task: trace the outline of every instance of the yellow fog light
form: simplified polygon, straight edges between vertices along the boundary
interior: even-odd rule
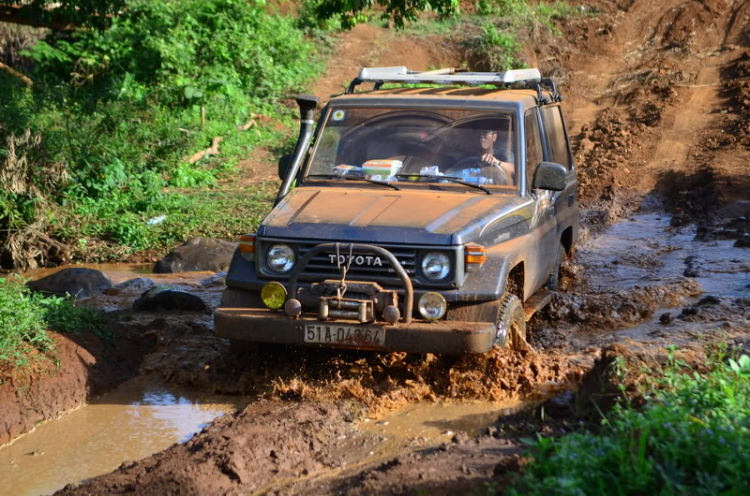
[[[418,306],[419,311],[423,318],[430,320],[439,320],[444,316],[447,310],[447,303],[444,297],[438,293],[430,292],[425,294],[419,299]]]
[[[286,301],[287,291],[283,285],[275,281],[267,284],[261,289],[261,298],[264,304],[270,309],[277,310],[283,307]]]

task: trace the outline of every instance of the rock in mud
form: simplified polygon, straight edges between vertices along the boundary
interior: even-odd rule
[[[564,391],[545,401],[541,406],[544,410],[545,413],[550,415],[554,418],[563,417],[568,417],[574,413],[575,399],[575,394],[570,391]]]
[[[188,311],[210,313],[211,311],[208,305],[198,296],[186,291],[180,290],[165,286],[157,286],[142,294],[133,304],[133,309],[140,311],[156,311],[160,310],[167,311],[175,310],[180,311]]]
[[[545,311],[553,320],[579,323],[596,328],[605,328],[626,325],[642,321],[648,318],[660,307],[673,307],[683,302],[684,297],[695,296],[702,292],[700,285],[693,280],[684,279],[674,282],[640,287],[636,286],[630,289],[611,293],[555,293],[550,304]]]
[[[174,249],[164,258],[156,263],[154,267],[154,273],[168,273],[198,271],[209,271],[218,272],[227,270],[237,244],[223,240],[202,238],[192,238],[182,245]]]
[[[666,312],[661,315],[659,321],[660,319],[660,323],[665,325],[670,324],[674,321],[674,317],[670,312]]]
[[[101,272],[97,270],[85,268],[66,268],[36,281],[30,281],[27,285],[32,291],[52,294],[62,296],[68,294],[77,298],[86,298],[102,292],[112,287],[111,281]]]
[[[139,277],[122,282],[114,287],[125,291],[138,291],[142,292],[147,291],[154,287],[155,285],[154,281],[149,278],[143,277]]]
[[[227,271],[222,271],[203,279],[199,283],[200,285],[205,287],[216,286],[223,286],[225,283],[225,279],[227,275]]]

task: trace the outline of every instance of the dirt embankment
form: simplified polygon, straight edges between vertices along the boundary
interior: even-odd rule
[[[665,206],[692,221],[706,217],[723,205],[746,197],[749,149],[741,137],[741,129],[747,118],[747,108],[744,104],[741,62],[748,52],[748,2],[703,1],[655,3],[628,0],[596,3],[603,13],[597,19],[583,23],[573,21],[566,26],[572,56],[566,68],[571,76],[568,116],[576,147],[581,197],[587,209],[585,218],[594,230],[637,210],[645,194],[656,193],[666,201]]]
[[[86,403],[91,397],[110,389],[133,377],[138,373],[142,357],[154,344],[153,339],[145,335],[143,326],[113,325],[113,339],[107,344],[97,337],[89,334],[84,335],[51,333],[57,350],[54,359],[42,356],[29,356],[30,365],[2,373],[0,384],[0,445],[10,442],[20,435],[33,430],[38,423],[53,419]]]

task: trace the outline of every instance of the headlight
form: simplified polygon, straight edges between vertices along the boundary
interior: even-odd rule
[[[290,246],[282,244],[275,244],[269,249],[267,255],[267,262],[269,267],[274,271],[280,273],[285,273],[290,271],[294,266],[296,259],[295,252]]]
[[[430,320],[439,320],[445,315],[447,308],[447,303],[444,297],[438,293],[432,292],[423,295],[419,300],[418,305],[418,309],[423,318]]]
[[[422,259],[421,266],[422,274],[430,280],[433,281],[439,281],[444,279],[450,274],[451,265],[449,256],[444,253],[438,252],[428,252]]]

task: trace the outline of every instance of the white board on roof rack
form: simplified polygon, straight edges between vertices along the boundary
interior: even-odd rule
[[[495,84],[500,83],[509,84],[518,82],[541,81],[541,75],[539,70],[535,68],[517,69],[498,73],[484,72],[457,72],[453,69],[442,69],[430,71],[411,71],[402,65],[393,67],[381,67],[363,68],[357,78],[362,82],[404,82],[419,83],[452,84],[460,83],[467,84]]]

